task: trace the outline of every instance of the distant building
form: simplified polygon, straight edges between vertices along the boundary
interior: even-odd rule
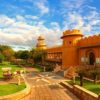
[[[84,37],[80,30],[74,29],[72,30],[67,30],[63,32],[63,36],[61,38],[63,41],[61,46],[57,46],[49,48],[46,49],[47,55],[46,61],[50,63],[54,63],[55,64],[57,63],[62,66],[62,69],[66,69],[66,68],[71,66],[86,65],[91,65],[91,66],[95,64],[96,66],[100,67],[100,34],[87,37]]]
[[[46,45],[45,40],[43,36],[39,36],[38,39],[36,47],[38,49],[42,49],[42,50],[46,49]]]

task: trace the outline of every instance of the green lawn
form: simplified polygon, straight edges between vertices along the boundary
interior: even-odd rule
[[[100,94],[100,83],[94,84],[94,83],[87,80],[84,80],[83,87],[97,94]],[[78,77],[77,76],[75,84],[80,85],[80,82]],[[67,82],[72,85],[74,83],[71,81]]]
[[[8,84],[0,84],[0,96],[11,94],[22,90],[26,87],[24,83],[20,84],[22,85],[18,85],[15,83],[10,83]],[[12,71],[11,69],[12,72],[24,69],[19,66],[14,64],[13,64],[9,62],[3,62],[1,63],[0,64],[0,78],[3,78],[2,73],[2,68],[5,67],[11,67]]]
[[[21,70],[23,68],[17,65],[13,64],[12,64],[9,62],[3,62],[1,63],[0,64],[0,78],[4,77],[2,75],[2,68],[5,67],[11,67],[12,68],[12,72],[19,70]]]
[[[22,90],[26,87],[24,83],[23,83],[20,85],[18,85],[14,83],[9,83],[11,84],[4,84],[0,85],[0,96],[2,96],[12,94]]]

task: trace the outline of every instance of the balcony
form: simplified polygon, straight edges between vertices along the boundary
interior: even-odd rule
[[[46,61],[52,62],[61,63],[62,61],[62,59],[60,58],[47,58]]]

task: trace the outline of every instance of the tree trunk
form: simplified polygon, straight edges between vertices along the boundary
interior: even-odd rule
[[[83,86],[83,75],[80,75],[80,86]]]
[[[96,84],[97,76],[98,75],[94,75],[94,84]]]
[[[0,58],[0,63],[2,63],[2,60]]]

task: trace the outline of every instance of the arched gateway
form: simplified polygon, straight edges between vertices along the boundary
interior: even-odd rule
[[[92,52],[90,52],[89,55],[89,63],[90,65],[94,65],[95,61],[95,54]]]

